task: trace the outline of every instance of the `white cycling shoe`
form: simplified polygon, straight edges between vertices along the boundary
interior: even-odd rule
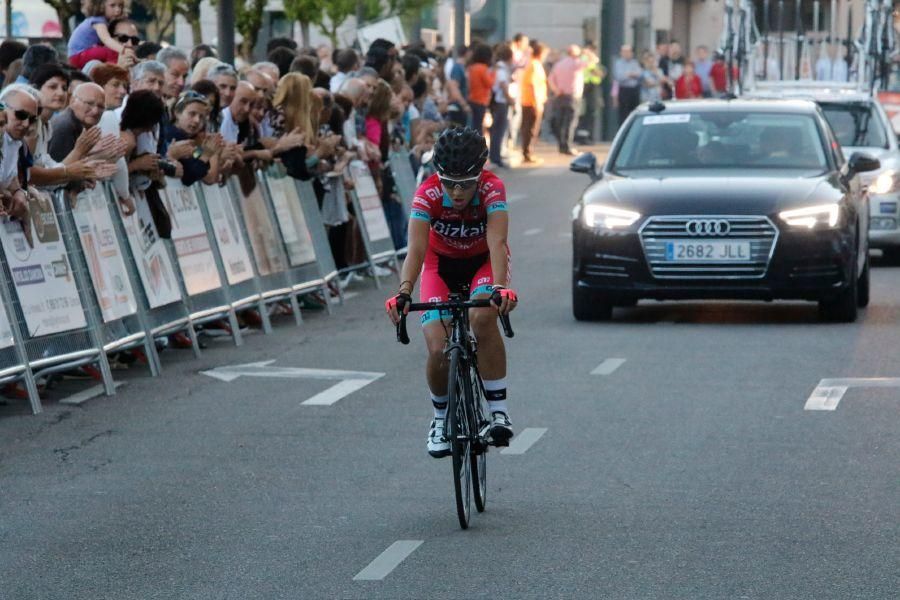
[[[427,439],[427,448],[430,455],[435,458],[440,458],[448,456],[451,454],[450,442],[445,437],[445,427],[446,419],[435,418],[431,423]]]
[[[514,435],[511,423],[506,413],[498,411],[492,413],[490,432],[490,436],[495,446],[508,446],[510,440]]]

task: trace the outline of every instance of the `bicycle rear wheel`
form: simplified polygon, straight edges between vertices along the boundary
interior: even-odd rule
[[[485,436],[479,435],[482,431],[486,432],[490,422],[485,417],[483,402],[479,381],[473,368],[469,376],[469,388],[472,401],[467,403],[470,408],[470,416],[473,434],[473,448],[471,453],[472,483],[475,506],[478,512],[484,512],[486,506],[487,488],[487,459],[488,445]]]
[[[468,370],[463,361],[460,349],[453,349],[450,354],[448,416],[448,437],[451,447],[454,485],[457,513],[461,529],[468,529],[471,513],[471,500],[472,472],[470,419],[467,415],[467,397],[471,392],[468,381]]]

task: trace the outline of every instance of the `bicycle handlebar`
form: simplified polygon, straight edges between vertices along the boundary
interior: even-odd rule
[[[477,308],[484,308],[492,306],[492,301],[489,299],[475,299],[477,300],[433,302],[423,303],[409,303],[409,312],[433,310],[443,310]],[[407,345],[410,341],[406,326],[406,321],[407,315],[404,311],[402,306],[397,306],[400,313],[400,322],[396,325],[397,333],[397,338],[400,343]],[[514,337],[514,331],[512,330],[508,314],[499,316],[504,335],[508,338]]]

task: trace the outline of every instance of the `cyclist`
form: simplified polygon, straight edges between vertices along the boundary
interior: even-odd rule
[[[398,324],[400,311],[407,313],[415,283],[421,273],[420,298],[422,302],[446,301],[450,292],[458,292],[467,285],[472,299],[492,298],[496,307],[471,309],[470,322],[478,344],[478,364],[491,414],[490,434],[497,444],[506,444],[513,434],[506,403],[506,359],[504,343],[497,324],[497,314],[509,314],[517,304],[517,293],[506,287],[509,283],[508,216],[504,184],[495,174],[483,169],[489,153],[484,137],[473,128],[451,128],[442,133],[434,146],[433,161],[436,173],[424,181],[416,192],[412,205],[408,228],[408,253],[403,265],[398,293],[386,301],[386,309],[392,321]],[[439,458],[450,454],[450,442],[444,437],[448,398],[448,363],[443,352],[447,335],[447,315],[428,310],[421,315],[428,352],[426,376],[434,412],[427,439],[429,455]]]

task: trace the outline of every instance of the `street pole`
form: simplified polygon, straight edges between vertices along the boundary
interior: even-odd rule
[[[455,48],[460,48],[466,45],[465,37],[466,17],[466,4],[465,0],[454,0],[454,44]]]
[[[229,64],[234,64],[235,28],[235,15],[234,0],[219,0],[218,5],[218,16],[217,23],[218,45],[219,59]]]
[[[12,4],[13,0],[6,0],[5,7],[6,31],[6,38],[11,39],[13,34],[12,21]]]

